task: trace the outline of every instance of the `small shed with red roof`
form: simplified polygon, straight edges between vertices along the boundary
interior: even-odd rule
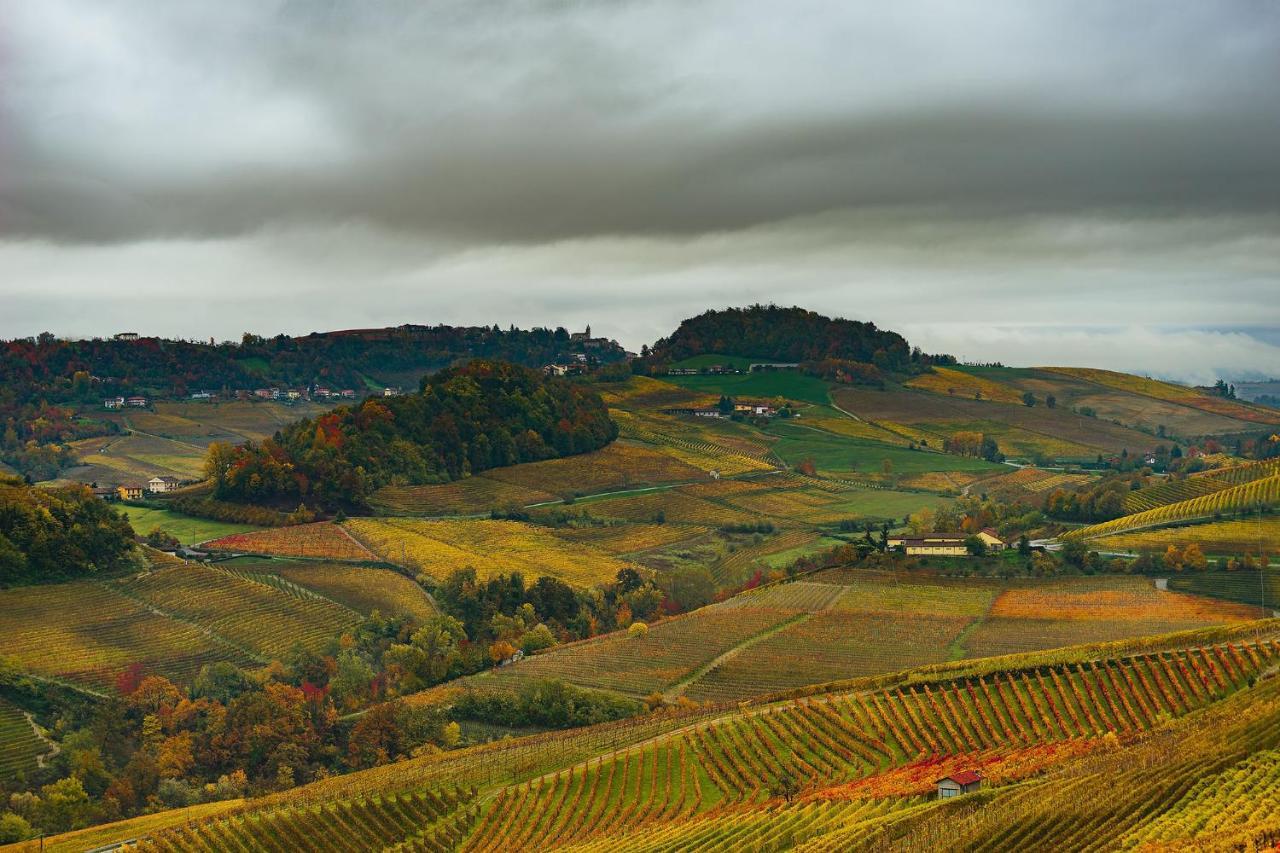
[[[937,780],[938,799],[946,799],[979,790],[981,785],[982,777],[976,770],[965,770]]]

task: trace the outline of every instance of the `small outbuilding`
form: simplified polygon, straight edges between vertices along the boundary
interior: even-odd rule
[[[936,782],[938,800],[947,799],[980,790],[982,778],[978,771],[968,770],[956,773],[950,776],[941,778]]]

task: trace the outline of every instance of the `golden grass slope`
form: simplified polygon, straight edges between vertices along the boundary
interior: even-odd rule
[[[905,386],[947,396],[959,396],[1002,403],[1021,404],[1023,395],[1015,388],[1000,382],[946,367],[935,367],[933,373],[921,374],[907,382]]]
[[[1112,371],[1089,368],[1049,367],[1040,369],[1071,376],[1111,388],[1178,404],[1242,421],[1267,424],[1280,424],[1280,411],[1261,406],[1209,395],[1192,388]]]
[[[455,569],[473,567],[481,579],[501,573],[521,572],[529,583],[542,576],[556,577],[575,586],[589,586],[612,578],[623,568],[637,566],[602,550],[560,538],[544,528],[513,521],[465,520],[366,519],[349,519],[344,525],[358,539],[382,558],[443,581]]]

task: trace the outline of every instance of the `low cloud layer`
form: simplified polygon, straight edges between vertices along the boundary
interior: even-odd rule
[[[1172,325],[1280,326],[1280,11],[1271,3],[1170,4],[1159,0],[855,4],[652,0],[610,3],[393,0],[374,4],[286,1],[0,0],[0,334],[107,334],[119,328],[201,337],[415,322],[592,324],[636,348],[706,307],[761,301],[791,302],[905,329],[951,324],[971,357],[1041,362],[1032,345],[975,328],[1116,327],[1159,351]],[[1234,369],[1270,355],[1211,338],[1181,338],[1170,357],[1202,345],[1186,370]],[[1137,352],[1125,367],[1169,363]],[[1052,359],[1082,363],[1097,347]]]

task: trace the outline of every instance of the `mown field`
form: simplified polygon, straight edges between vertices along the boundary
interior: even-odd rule
[[[192,545],[209,540],[248,532],[255,529],[249,525],[225,522],[187,516],[170,510],[121,504],[117,508],[128,517],[131,525],[138,534],[145,535],[157,528],[175,537],[184,545]]]
[[[519,738],[409,760],[251,801],[236,815],[187,818],[172,812],[168,830],[157,816],[139,849],[159,851],[195,849],[347,849],[405,843],[403,849],[648,851],[933,849],[942,841],[966,849],[1021,849],[1052,836],[1055,849],[1074,850],[1102,844],[1158,844],[1198,849],[1259,849],[1280,827],[1271,789],[1280,739],[1280,682],[1256,677],[1280,659],[1274,622],[1248,626],[990,660],[956,662],[917,669],[885,679],[855,680],[767,703],[655,715],[583,729]],[[973,768],[984,776],[983,795],[940,804],[931,795],[937,777]],[[770,791],[784,772],[793,775],[798,789],[790,803]]]

